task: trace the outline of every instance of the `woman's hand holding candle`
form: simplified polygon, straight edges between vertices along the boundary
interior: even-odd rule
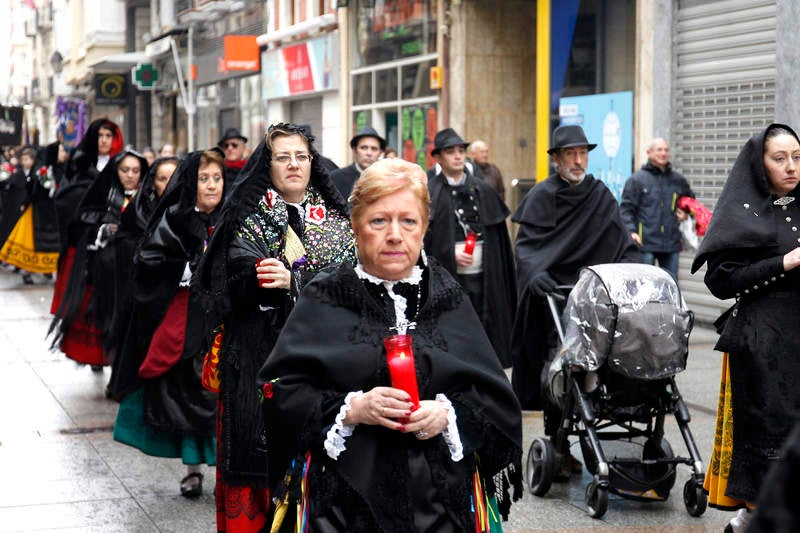
[[[265,258],[257,261],[255,266],[259,287],[263,288],[272,289],[279,288],[289,290],[291,281],[291,274],[288,269],[284,266],[282,262],[274,258]]]
[[[400,389],[388,387],[376,387],[363,394],[351,399],[351,408],[344,419],[344,423],[350,425],[362,424],[373,425],[381,425],[390,429],[403,431],[405,426],[397,419],[406,418],[412,413],[414,406],[408,393]]]
[[[418,439],[423,440],[429,439],[438,435],[447,429],[448,421],[447,417],[448,413],[447,409],[441,402],[434,400],[423,400],[415,411],[409,416],[404,425],[404,431],[410,433],[415,433]]]

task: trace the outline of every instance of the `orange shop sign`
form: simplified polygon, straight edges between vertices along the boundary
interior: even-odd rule
[[[260,52],[255,35],[226,35],[224,38],[224,60],[225,70],[230,71],[254,71],[256,72],[260,70]]]

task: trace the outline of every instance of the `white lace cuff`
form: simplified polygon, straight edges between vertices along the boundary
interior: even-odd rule
[[[324,447],[328,456],[333,460],[337,460],[339,455],[346,449],[345,442],[346,438],[352,435],[355,425],[348,425],[343,423],[348,411],[351,409],[351,400],[355,397],[362,395],[364,391],[355,391],[347,394],[343,403],[338,413],[335,418],[335,422],[327,433],[324,443]]]
[[[449,449],[452,461],[457,462],[464,458],[463,448],[456,422],[456,414],[451,402],[444,394],[437,394],[435,399],[446,407],[448,412],[447,416],[448,424],[446,429],[442,434]]]

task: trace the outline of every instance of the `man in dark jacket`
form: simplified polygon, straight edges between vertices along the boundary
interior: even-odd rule
[[[353,156],[353,164],[334,171],[330,173],[331,180],[345,199],[349,197],[354,184],[364,170],[378,160],[386,146],[386,142],[372,126],[365,126],[350,140]]]
[[[512,217],[519,225],[516,241],[517,278],[520,289],[518,306],[512,334],[513,358],[512,384],[523,409],[544,410],[546,434],[554,436],[560,419],[560,409],[544,401],[542,371],[558,344],[553,319],[544,296],[556,290],[558,285],[574,285],[578,279],[580,269],[591,265],[616,262],[637,262],[639,258],[634,244],[621,219],[615,198],[604,184],[586,172],[589,152],[597,146],[588,142],[581,126],[567,125],[557,127],[553,134],[553,145],[548,151],[555,164],[556,172],[530,190]],[[569,475],[568,467],[561,475]]]
[[[228,128],[218,143],[218,147],[225,153],[225,168],[226,180],[231,186],[228,190],[232,189],[233,184],[237,182],[237,177],[247,162],[246,152],[248,139],[242,135],[236,128]]]
[[[451,127],[436,133],[432,153],[442,169],[428,183],[431,200],[431,214],[429,228],[425,238],[425,251],[439,261],[465,289],[503,366],[507,368],[511,365],[510,327],[513,321],[516,304],[516,286],[511,245],[505,220],[510,212],[493,188],[483,180],[475,177],[465,166],[467,144]]]
[[[678,280],[678,266],[681,238],[679,227],[680,221],[676,215],[676,206],[679,198],[686,195],[694,198],[694,194],[685,178],[679,173],[672,170],[669,160],[670,155],[668,142],[661,138],[655,138],[647,148],[648,162],[628,179],[625,186],[620,207],[623,220],[633,239],[639,246],[643,262],[659,266],[669,272],[676,281]]]

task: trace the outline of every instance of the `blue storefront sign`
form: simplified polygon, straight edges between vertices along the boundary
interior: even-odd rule
[[[582,126],[589,141],[598,145],[590,154],[587,172],[604,182],[617,199],[620,201],[625,182],[631,174],[633,169],[632,151],[633,147],[633,92],[623,92],[560,98],[559,103],[560,124],[576,124]]]

